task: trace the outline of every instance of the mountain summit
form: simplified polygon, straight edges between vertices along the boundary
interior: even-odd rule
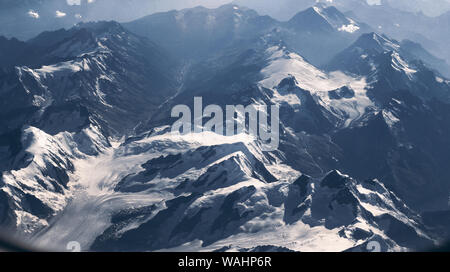
[[[333,6],[328,7],[320,4],[316,5],[316,6],[309,8],[304,11],[297,13],[292,19],[287,22],[289,26],[298,30],[307,31],[321,31],[326,32],[339,31],[351,33],[358,32],[361,28],[360,24],[342,14],[340,11]],[[364,25],[363,27],[368,27]]]

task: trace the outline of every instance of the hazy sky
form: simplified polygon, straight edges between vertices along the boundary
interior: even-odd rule
[[[112,19],[120,21],[126,21],[135,19],[147,15],[158,12],[169,11],[167,10],[188,8],[201,5],[210,8],[214,8],[230,2],[232,0],[89,0],[87,1],[93,3],[89,9],[88,15],[88,19]],[[67,0],[68,3],[72,4],[76,4],[80,2],[80,0]]]
[[[52,0],[53,5],[48,7],[53,15],[58,18],[75,17],[80,20],[116,20],[121,22],[133,20],[143,16],[158,12],[166,11],[174,9],[182,9],[201,5],[210,8],[214,8],[227,3],[234,3],[254,9],[264,15],[269,15],[280,20],[285,20],[289,19],[298,12],[307,8],[320,1],[330,3],[346,3],[357,0]],[[393,6],[405,10],[416,12],[420,10],[429,15],[437,15],[450,10],[450,0],[359,0],[360,1],[366,1],[372,4],[379,4],[384,1],[388,2]],[[83,19],[80,14],[71,14],[68,12],[69,8],[61,8],[61,4],[65,6],[64,2],[74,5],[80,4],[80,1],[91,3],[88,8],[83,14]],[[37,19],[45,17],[41,13],[42,10],[29,10],[28,15],[33,18]]]
[[[84,0],[88,2],[102,2],[106,3],[110,2],[110,10],[102,4],[102,10],[94,10],[94,12],[99,12],[115,14],[116,17],[119,13],[123,14],[121,19],[125,20],[134,16],[131,14],[142,15],[174,9],[181,9],[200,5],[212,8],[228,3],[233,2],[253,8],[262,13],[265,13],[277,17],[277,13],[289,11],[295,13],[314,3],[319,1],[326,2],[340,2],[349,0]],[[429,15],[435,16],[450,10],[450,0],[368,0],[364,0],[372,4],[378,4],[383,1],[387,1],[391,5],[401,9],[416,12],[420,10]],[[82,0],[65,0],[71,4],[77,4]],[[118,5],[124,5],[122,10]]]
[[[135,2],[140,2],[144,4],[144,6],[153,6],[158,9],[177,9],[197,6],[200,5],[207,7],[217,7],[224,4],[232,2],[232,0],[142,0],[138,1],[134,0],[121,0],[124,2],[128,1]],[[80,4],[80,0],[66,0],[70,4]],[[91,3],[100,0],[86,0]]]

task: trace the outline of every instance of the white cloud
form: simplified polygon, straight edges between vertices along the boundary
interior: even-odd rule
[[[367,3],[370,5],[381,5],[381,0],[367,0]]]
[[[57,10],[56,12],[56,16],[57,18],[61,18],[66,16],[66,13],[65,13],[61,11]]]
[[[72,5],[79,5],[81,4],[81,0],[66,0],[67,2],[67,4]],[[87,0],[87,3],[92,3],[96,0]]]
[[[70,5],[80,5],[81,1],[82,0],[67,0],[67,3]]]
[[[29,16],[33,18],[38,19],[40,17],[39,13],[33,10],[29,10],[28,13]]]
[[[360,29],[358,26],[351,24],[347,25],[344,25],[337,30],[342,31],[343,31],[351,33],[353,33]]]

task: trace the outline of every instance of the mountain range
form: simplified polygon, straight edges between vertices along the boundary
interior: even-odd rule
[[[215,9],[197,8],[157,13],[123,24],[114,21],[77,24],[70,28],[44,32],[26,41],[0,37],[0,172],[0,224],[36,247],[62,250],[70,240],[79,242],[83,250],[104,251],[367,251],[369,242],[378,241],[383,251],[427,250],[447,239],[446,224],[450,186],[446,167],[450,159],[450,82],[445,75],[446,63],[415,40],[397,40],[355,17],[321,3],[298,13],[288,21],[282,22],[242,6],[226,5]],[[275,151],[264,151],[261,142],[246,134],[227,137],[207,132],[184,135],[171,135],[171,109],[178,104],[193,105],[194,97],[202,97],[204,104],[231,105],[277,105],[280,109],[280,147]]]

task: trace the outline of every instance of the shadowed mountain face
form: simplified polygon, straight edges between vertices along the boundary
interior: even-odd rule
[[[368,169],[372,169],[372,176],[379,176],[383,171],[385,176],[385,182],[394,188],[406,198],[415,198],[418,204],[417,209],[428,209],[427,204],[423,203],[423,199],[429,199],[445,186],[447,177],[445,171],[430,175],[426,173],[436,165],[448,161],[446,148],[448,144],[445,139],[438,136],[430,131],[446,129],[448,125],[447,107],[449,99],[449,88],[448,81],[441,78],[439,74],[426,67],[424,63],[413,58],[416,51],[410,51],[411,48],[386,37],[372,33],[364,35],[350,47],[339,54],[335,58],[329,65],[330,70],[341,70],[366,77],[371,84],[368,93],[372,100],[383,109],[374,119],[357,128],[347,129],[337,134],[335,141],[349,151],[346,156],[352,155],[358,157],[356,161],[365,162],[366,168],[347,159],[346,167],[353,169],[358,177],[368,177]],[[442,193],[442,204],[444,204],[447,192]],[[377,146],[370,145],[369,141],[377,141]],[[366,142],[361,135],[369,137]],[[349,140],[356,136],[358,141]],[[446,168],[442,165],[435,170]],[[369,151],[373,152],[371,156],[367,156]],[[355,170],[360,168],[366,171]],[[415,190],[410,188],[417,186]],[[433,182],[428,181],[433,178]]]
[[[255,38],[266,32],[279,23],[270,17],[259,16],[255,11],[233,5],[226,5],[216,9],[209,9],[201,7],[190,9],[153,14],[138,20],[125,24],[128,29],[133,32],[151,39],[181,58],[204,58],[222,51],[232,44]]]
[[[68,241],[78,241],[85,250],[108,251],[198,250],[229,251],[366,251],[369,241],[379,241],[383,251],[422,250],[447,237],[444,220],[436,220],[435,215],[446,209],[450,187],[446,170],[450,157],[450,82],[442,74],[444,64],[415,41],[399,41],[373,31],[371,27],[333,7],[318,5],[301,12],[288,21],[281,22],[237,5],[226,5],[216,9],[197,8],[154,14],[123,25],[115,22],[80,23],[71,28],[44,32],[26,42],[0,38],[0,172],[0,224],[14,229],[34,245],[47,248],[64,249]],[[280,145],[276,151],[264,151],[262,141],[245,133],[228,137],[208,132],[177,135],[170,132],[175,119],[171,117],[172,107],[182,104],[193,108],[194,97],[202,97],[203,105],[278,105],[280,112]]]
[[[262,36],[268,40],[281,41],[291,48],[299,52],[315,65],[321,65],[325,63],[333,56],[357,39],[360,34],[370,31],[370,27],[363,23],[359,23],[343,14],[335,8],[319,5],[300,12],[287,22],[279,22],[267,16],[260,16],[255,11],[233,5],[226,5],[216,9],[198,8],[154,14],[132,22],[124,24],[130,31],[149,38],[181,58],[203,58],[216,55],[230,47],[239,45],[248,47]]]
[[[64,206],[71,174],[74,170],[73,159],[80,156],[97,154],[110,145],[108,137],[120,137],[132,133],[134,127],[151,116],[158,108],[176,89],[175,62],[165,55],[164,51],[149,41],[130,33],[116,22],[103,22],[90,24],[81,24],[71,29],[43,33],[26,43],[19,43],[19,47],[7,46],[10,53],[5,56],[17,53],[16,66],[3,68],[0,78],[2,83],[0,116],[2,121],[1,136],[0,168],[2,172],[1,185],[7,197],[1,200],[8,204],[3,219],[12,224],[29,220],[37,224],[23,231],[28,232],[43,224],[38,220],[50,217]],[[3,40],[8,45],[18,41],[10,40]],[[33,173],[23,176],[20,171]]]
[[[19,106],[28,117],[22,116],[28,119],[27,124],[37,125],[49,133],[55,134],[61,131],[58,127],[70,125],[55,117],[60,114],[65,115],[65,107],[83,109],[87,124],[92,116],[106,131],[124,133],[142,120],[148,118],[156,107],[172,94],[176,88],[175,72],[176,62],[165,54],[163,50],[146,39],[133,35],[116,22],[100,22],[102,23],[80,24],[68,30],[60,30],[52,32],[45,32],[25,43],[21,43],[13,40],[2,40],[6,46],[5,56],[17,56],[15,66],[5,63],[3,78],[9,87],[2,93],[2,116],[11,116],[3,119],[10,123],[1,131],[18,128],[24,124],[10,118],[23,118],[13,113]],[[15,42],[19,46],[13,46]],[[47,118],[51,119],[50,124]]]

